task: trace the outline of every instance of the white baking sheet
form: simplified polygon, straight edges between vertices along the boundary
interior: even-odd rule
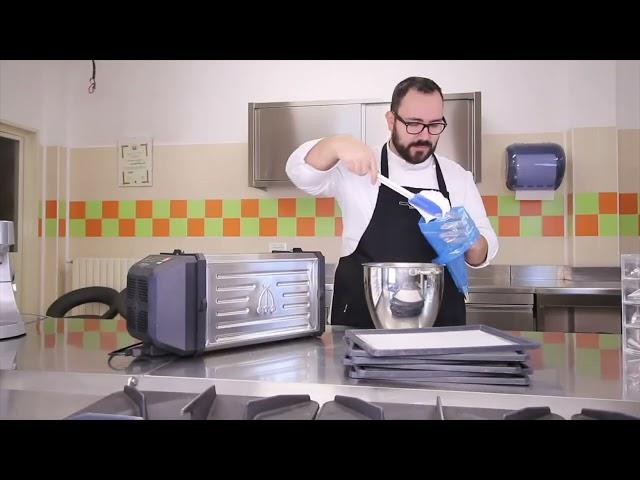
[[[387,350],[392,349],[396,350],[415,349],[444,348],[483,347],[514,345],[514,342],[498,337],[483,331],[475,330],[471,331],[431,332],[410,333],[370,334],[362,334],[358,336],[373,348],[377,350]]]

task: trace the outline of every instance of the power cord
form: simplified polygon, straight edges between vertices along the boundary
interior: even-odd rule
[[[92,60],[92,72],[93,70],[92,77],[90,78],[88,90],[89,94],[93,94],[96,88],[96,80],[95,82],[96,69],[95,60]]]

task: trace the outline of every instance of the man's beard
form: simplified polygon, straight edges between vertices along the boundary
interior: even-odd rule
[[[409,163],[414,164],[419,164],[423,162],[427,159],[434,153],[437,146],[437,139],[435,144],[428,140],[420,140],[404,145],[400,143],[399,137],[396,129],[394,126],[391,139],[396,150],[399,156]],[[424,146],[429,147],[425,150],[412,150],[410,149],[415,146]]]

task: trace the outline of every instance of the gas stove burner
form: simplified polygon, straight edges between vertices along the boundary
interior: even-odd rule
[[[214,385],[199,394],[162,391],[143,391],[136,389],[136,382],[132,381],[121,391],[111,394],[66,418],[76,420],[564,420],[565,418],[551,411],[550,407],[528,407],[516,410],[476,407],[449,406],[443,403],[440,397],[436,397],[435,405],[369,402],[356,397],[336,395],[333,401],[326,402],[321,406],[308,395],[278,395],[266,397],[242,396],[219,394]],[[578,414],[572,416],[571,420],[625,420],[638,418],[627,414],[585,408]]]
[[[265,398],[244,396],[218,395],[214,385],[198,395],[187,393],[140,391],[134,386],[127,385],[122,392],[116,392],[92,404],[67,418],[71,420],[238,420],[314,420],[320,404],[311,400],[309,395],[279,395]]]
[[[582,408],[581,413],[571,416],[572,420],[640,420],[640,418],[630,415],[618,412],[599,410],[594,409]]]

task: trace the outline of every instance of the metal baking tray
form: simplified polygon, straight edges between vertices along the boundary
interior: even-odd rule
[[[370,370],[381,369],[414,371],[415,370],[459,372],[492,373],[498,373],[522,375],[532,373],[531,368],[525,364],[517,363],[498,363],[470,362],[466,363],[454,362],[442,363],[430,360],[414,363],[403,363],[402,359],[396,359],[384,358],[371,360],[366,360],[361,357],[352,358],[346,357],[342,363],[346,366],[358,366]]]
[[[345,334],[352,342],[364,350],[370,355],[375,357],[464,353],[486,353],[510,351],[518,351],[539,348],[540,344],[524,337],[517,337],[497,329],[483,325],[468,325],[455,327],[436,327],[420,329],[397,329],[393,330],[373,329],[359,329],[347,330]]]
[[[349,357],[354,360],[358,359],[373,360],[382,360],[383,358],[409,360],[413,361],[432,360],[440,362],[454,362],[456,363],[472,361],[493,362],[524,362],[528,361],[530,357],[527,352],[513,351],[482,353],[441,354],[427,355],[419,355],[413,356],[407,355],[400,357],[375,357],[371,356],[364,350],[345,337],[347,349],[344,357]]]

